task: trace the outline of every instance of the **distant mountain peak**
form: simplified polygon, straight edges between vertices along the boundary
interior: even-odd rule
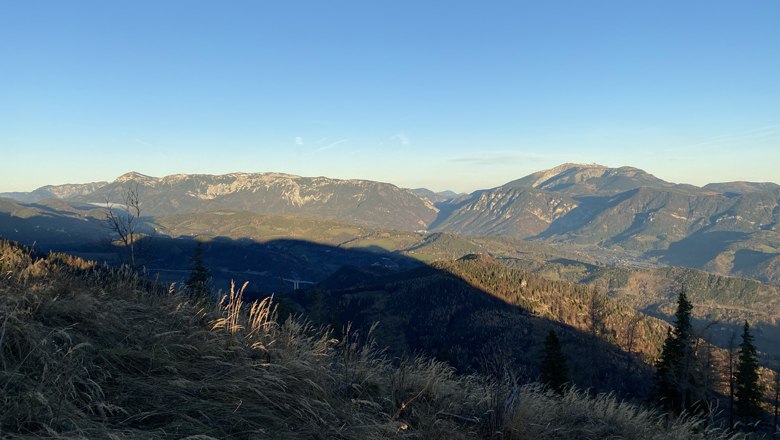
[[[548,191],[560,192],[571,195],[599,193],[612,194],[645,186],[663,188],[673,187],[675,185],[662,180],[638,168],[627,166],[612,168],[598,164],[586,164],[566,163],[550,169],[537,172],[503,185],[502,188],[533,188]]]
[[[571,173],[572,171],[581,172],[586,172],[590,171],[589,175],[597,175],[610,168],[605,166],[596,164],[590,164],[565,163],[563,164],[548,170],[544,170],[537,173],[532,174],[532,176],[536,176],[535,182],[531,186],[535,188],[543,185],[548,180],[566,173]]]
[[[439,203],[447,202],[456,198],[462,195],[449,190],[442,191],[438,192],[433,191],[426,188],[417,188],[409,190],[419,196],[426,199],[434,204]]]
[[[547,170],[543,170],[539,172],[546,173],[558,173],[566,171],[573,168],[584,169],[608,169],[609,167],[595,163],[587,164],[567,162]]]
[[[146,175],[133,171],[131,171],[120,176],[114,180],[114,183],[125,183],[131,181],[137,181],[144,182],[157,181],[158,179],[154,177]]]

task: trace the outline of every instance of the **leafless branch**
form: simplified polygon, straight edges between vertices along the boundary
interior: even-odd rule
[[[140,221],[141,211],[138,184],[128,187],[122,198],[123,204],[124,214],[118,213],[114,210],[114,205],[110,200],[110,195],[106,199],[106,205],[104,211],[106,224],[111,231],[118,235],[121,242],[130,252],[130,263],[132,267],[136,267],[135,252],[135,243],[137,239],[138,231],[137,229]]]

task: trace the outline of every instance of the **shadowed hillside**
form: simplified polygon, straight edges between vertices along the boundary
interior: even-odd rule
[[[390,353],[399,356],[420,352],[445,360],[462,372],[489,372],[497,358],[528,381],[539,376],[538,363],[544,337],[551,328],[560,334],[573,372],[572,379],[576,385],[600,391],[612,391],[628,396],[645,398],[651,386],[651,370],[644,362],[656,357],[667,326],[661,321],[637,313],[627,307],[622,307],[587,287],[552,282],[509,269],[489,257],[474,256],[399,273],[345,267],[315,288],[280,296],[282,300],[291,300],[294,304],[293,310],[299,310],[316,321],[339,328],[349,321],[364,331],[377,323],[374,331],[378,342],[389,347]]]
[[[485,439],[499,436],[510,439],[615,437],[665,439],[727,438],[693,421],[666,421],[650,411],[603,396],[594,399],[572,390],[560,398],[533,385],[516,388],[484,377],[455,375],[445,364],[420,358],[395,364],[369,343],[351,333],[338,337],[294,320],[276,321],[272,302],[244,304],[238,290],[218,306],[142,280],[128,271],[103,269],[80,259],[54,254],[44,258],[12,243],[0,240],[0,319],[3,323],[0,341],[0,437],[12,439],[55,438],[173,439],[326,438],[356,439],[377,438]]]

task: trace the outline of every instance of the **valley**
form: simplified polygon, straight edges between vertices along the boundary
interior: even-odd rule
[[[331,329],[338,339],[350,331],[370,336],[395,360],[417,353],[446,363],[459,374],[497,375],[495,368],[511,368],[514,380],[531,383],[541,376],[537,361],[546,332],[556,332],[572,369],[572,385],[637,401],[652,398],[654,365],[661,351],[679,292],[684,289],[694,303],[694,332],[705,344],[712,374],[705,383],[714,402],[723,402],[729,391],[723,375],[727,350],[744,321],[750,320],[762,361],[769,366],[780,353],[780,286],[767,281],[774,278],[765,257],[753,257],[749,266],[741,255],[761,237],[770,237],[753,253],[776,254],[773,222],[777,205],[776,188],[763,185],[725,185],[697,188],[669,184],[639,170],[566,165],[491,189],[467,194],[402,189],[386,183],[301,177],[283,174],[177,175],[158,179],[129,172],[113,182],[46,188],[0,200],[0,238],[115,266],[128,261],[128,249],[105,223],[107,200],[119,215],[128,215],[116,200],[125,191],[135,191],[141,203],[132,253],[143,277],[176,290],[187,286],[196,252],[210,276],[209,286],[218,297],[244,281],[243,301],[268,300],[272,294],[282,320],[298,316]],[[743,190],[756,204],[733,194],[713,192]],[[762,226],[752,231],[746,218],[760,219]],[[733,276],[748,271],[753,279]],[[724,255],[736,248],[732,261]],[[712,260],[722,263],[713,270]]]
[[[214,226],[216,212],[241,212],[274,216],[291,216],[319,221],[331,221],[355,227],[411,232],[418,231],[445,232],[471,238],[496,237],[547,243],[579,250],[609,264],[639,266],[674,265],[780,284],[780,235],[778,231],[780,188],[772,184],[742,182],[712,184],[700,187],[667,183],[644,171],[632,167],[610,168],[598,165],[565,164],[492,188],[466,194],[440,193],[422,189],[409,190],[381,182],[302,177],[277,173],[236,173],[222,176],[202,175],[174,175],[158,179],[131,172],[111,182],[43,187],[30,193],[0,193],[19,202],[34,205],[45,200],[61,200],[79,209],[94,209],[122,192],[129,184],[137,185],[144,202],[144,214],[176,226],[185,234],[215,233],[206,226],[182,217],[208,213],[209,218],[198,219]],[[250,225],[242,225],[247,234],[266,233],[273,235],[272,230],[253,231]],[[234,236],[241,235],[237,225],[231,232],[220,226],[220,231]],[[349,240],[360,234],[353,230],[343,236]]]
[[[373,266],[399,272],[439,261],[451,261],[469,255],[487,255],[506,266],[550,279],[591,286],[635,309],[669,321],[676,290],[685,285],[697,302],[696,316],[702,323],[715,322],[710,339],[722,345],[743,319],[756,323],[758,344],[769,357],[779,354],[780,287],[772,283],[778,246],[776,228],[778,186],[769,184],[713,184],[702,188],[667,183],[641,170],[628,167],[612,169],[596,165],[565,164],[491,189],[468,194],[438,193],[424,189],[408,190],[386,183],[301,177],[284,174],[177,175],[157,178],[129,172],[114,181],[44,187],[29,193],[6,194],[0,206],[0,237],[115,264],[124,259],[123,249],[112,242],[103,221],[104,201],[117,197],[132,184],[137,187],[143,206],[139,259],[150,275],[168,283],[183,283],[188,271],[196,242],[205,244],[205,262],[211,269],[215,289],[226,290],[232,280],[247,280],[254,292],[288,291],[321,282],[345,266]]]
[[[780,81],[780,2],[320,2],[69,2],[44,0],[4,2],[0,10],[0,286],[0,440],[55,440],[780,440]]]

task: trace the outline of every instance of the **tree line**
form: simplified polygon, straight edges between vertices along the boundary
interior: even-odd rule
[[[711,391],[708,386],[707,371],[710,367],[705,356],[701,339],[695,335],[691,319],[692,305],[684,289],[678,294],[674,325],[668,329],[660,357],[655,364],[656,369],[653,399],[657,404],[671,414],[702,414],[712,416],[711,400],[708,395]],[[751,431],[762,430],[771,432],[773,440],[779,436],[780,394],[780,364],[775,372],[770,395],[760,381],[760,364],[750,325],[746,320],[742,328],[741,341],[736,351],[733,338],[729,351],[727,379],[728,383],[728,424],[730,428]],[[553,391],[560,393],[569,385],[566,360],[555,332],[551,329],[545,341],[540,363],[541,381]],[[772,407],[771,421],[766,419],[764,400]]]
[[[700,339],[694,334],[691,322],[692,305],[684,289],[678,295],[674,326],[669,331],[665,340],[660,358],[656,365],[656,397],[659,403],[669,410],[678,413],[700,413],[708,410],[706,379],[707,364],[703,362]],[[727,378],[729,391],[728,402],[729,426],[733,428],[738,424],[748,429],[754,429],[765,422],[763,404],[765,390],[760,382],[760,366],[756,347],[749,322],[745,321],[742,330],[737,359],[734,359],[733,337],[729,353]],[[774,408],[775,418],[778,411],[778,402],[775,396]],[[777,420],[773,420],[773,431],[776,430]],[[776,383],[780,376],[775,371]],[[776,397],[778,392],[776,385],[774,392]]]

